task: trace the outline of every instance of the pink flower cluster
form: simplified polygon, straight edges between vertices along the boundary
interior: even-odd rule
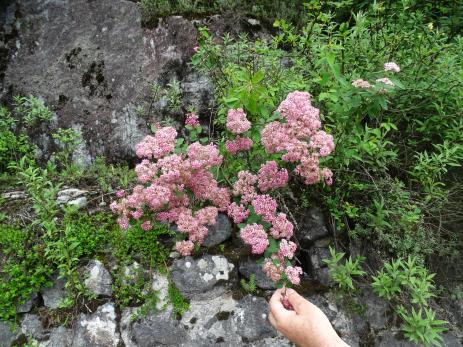
[[[251,246],[251,252],[255,254],[263,254],[269,245],[269,238],[268,234],[276,240],[280,239],[280,249],[270,257],[274,260],[266,259],[263,269],[269,278],[275,281],[280,280],[283,273],[286,274],[285,269],[285,259],[292,260],[297,247],[295,243],[289,241],[293,234],[293,226],[284,213],[277,213],[278,204],[274,198],[267,194],[259,194],[256,185],[258,186],[261,192],[271,189],[281,187],[287,183],[288,177],[287,171],[283,169],[279,169],[278,164],[274,161],[269,161],[262,166],[257,176],[245,170],[239,172],[237,181],[233,184],[233,195],[240,197],[240,204],[235,202],[229,205],[228,210],[228,215],[233,219],[235,223],[243,223],[250,215],[250,209],[261,218],[262,224],[253,223],[241,228],[240,236],[243,242]],[[299,283],[299,276],[296,277],[297,273],[291,273],[292,277],[284,276],[295,283]],[[273,261],[277,262],[281,265],[276,266]],[[266,228],[269,229],[267,234]]]
[[[369,82],[362,79],[357,79],[352,82],[352,86],[356,87],[357,88],[367,89],[372,87],[372,86]]]
[[[269,244],[268,240],[267,235],[263,226],[259,224],[254,223],[246,226],[247,227],[242,228],[240,232],[240,236],[244,243],[251,245],[252,249],[252,253],[256,254],[260,254],[264,253],[267,248]]]
[[[239,135],[234,139],[236,140],[227,140],[225,144],[226,149],[230,154],[235,155],[239,152],[242,151],[250,150],[253,144],[253,142],[250,138],[246,137],[240,137]]]
[[[199,125],[199,121],[197,113],[191,112],[189,113],[188,113],[185,121],[185,125],[189,125],[193,127],[195,127]]]
[[[143,141],[136,145],[136,153],[138,157],[151,159],[152,158],[158,159],[164,156],[169,153],[174,149],[176,140],[177,132],[174,128],[170,127],[164,127],[166,128],[161,128],[156,132],[155,136],[146,136]]]
[[[246,115],[246,114],[243,109],[239,108],[241,109],[233,109],[229,110],[227,116],[226,125],[227,129],[231,131],[234,134],[240,134],[245,132],[251,128],[251,124],[249,120],[247,120]]]
[[[244,206],[240,204],[234,202],[228,206],[228,215],[233,219],[234,223],[238,224],[248,218],[250,211]]]
[[[288,171],[283,168],[279,170],[278,165],[275,161],[269,161],[263,164],[258,172],[258,185],[259,189],[263,192],[274,189],[284,187],[288,180]]]
[[[385,84],[390,86],[394,86],[395,85],[389,78],[385,77],[385,78],[376,79],[376,82]]]
[[[400,67],[394,62],[388,62],[384,64],[384,71],[388,71],[397,72],[397,73],[400,72]]]
[[[216,146],[212,144],[206,145],[195,143],[189,145],[186,152],[181,154],[171,154],[175,147],[176,130],[169,127],[158,129],[154,136],[148,136],[136,146],[137,155],[145,158],[135,168],[140,185],[135,186],[130,195],[126,195],[121,192],[116,193],[120,200],[111,204],[111,209],[119,215],[118,221],[121,228],[126,229],[130,226],[130,219],[139,220],[144,215],[143,211],[148,210],[158,221],[176,223],[179,231],[187,235],[188,239],[177,243],[177,250],[183,255],[189,255],[194,248],[194,243],[201,245],[208,232],[207,226],[215,223],[218,211],[226,211],[230,203],[230,194],[227,188],[220,187],[210,170],[220,165],[223,159]],[[147,231],[152,229],[151,221],[141,221],[141,228]],[[206,206],[193,212],[190,207],[193,198],[195,203]],[[148,159],[158,159],[152,161]]]
[[[269,154],[278,153],[283,153],[281,158],[285,161],[299,163],[295,168],[294,172],[303,177],[306,184],[313,184],[319,182],[323,176],[319,167],[319,156],[324,157],[328,155],[333,151],[335,147],[332,135],[328,134],[320,129],[321,123],[319,116],[319,110],[311,105],[310,93],[296,91],[288,94],[287,98],[280,104],[277,110],[286,122],[270,122],[262,131],[262,143],[266,150]]]

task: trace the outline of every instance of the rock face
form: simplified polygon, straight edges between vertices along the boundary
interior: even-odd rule
[[[151,314],[140,321],[135,322],[132,327],[133,340],[137,346],[143,347],[158,346],[156,345],[165,346],[180,346],[186,341],[187,337],[186,329],[176,320],[171,317],[172,313],[169,309],[156,314]]]
[[[5,100],[15,94],[32,95],[43,98],[55,113],[56,122],[51,127],[76,128],[83,136],[84,142],[79,151],[77,161],[86,162],[100,154],[114,160],[134,157],[133,147],[147,132],[146,122],[160,116],[158,109],[150,107],[153,100],[150,91],[150,83],[159,82],[163,87],[173,79],[184,80],[186,65],[196,44],[197,32],[192,22],[181,17],[172,17],[161,20],[157,28],[150,30],[141,28],[141,15],[137,3],[126,0],[104,0],[98,1],[76,0],[47,1],[18,0],[9,6],[3,26],[15,27],[17,34],[3,81],[3,89],[0,96]],[[191,97],[208,102],[202,92],[211,86],[198,76],[190,76],[186,79],[185,89]],[[49,152],[56,144],[45,135],[40,142],[43,152]],[[144,120],[136,112],[136,106],[143,106],[146,111],[151,109],[153,113]],[[50,132],[46,129],[38,129],[37,137]]]
[[[287,340],[277,336],[277,332],[272,328],[267,318],[268,305],[265,299],[249,295],[238,301],[233,298],[230,291],[218,297],[206,300],[192,299],[190,303],[190,309],[182,316],[181,320],[175,320],[170,309],[155,314],[151,314],[134,322],[129,318],[136,309],[130,308],[123,311],[121,321],[121,333],[126,347],[151,346],[177,346],[181,347],[198,346],[290,346]]]
[[[37,293],[33,292],[32,294],[31,292],[29,299],[22,304],[17,306],[16,311],[18,313],[25,313],[29,312],[32,308],[32,307],[36,305],[38,301],[38,297]]]
[[[262,289],[276,289],[276,286],[274,282],[266,276],[262,269],[262,266],[256,263],[256,261],[250,258],[248,258],[241,262],[239,266],[239,270],[240,274],[247,278],[249,280],[252,274],[256,275],[255,276],[255,281],[257,286]]]
[[[209,228],[207,237],[204,239],[203,244],[204,246],[209,247],[216,246],[230,238],[232,230],[232,226],[227,216],[223,214],[218,214],[216,224],[210,227]]]
[[[233,264],[228,262],[226,258],[222,256],[216,256],[206,255],[196,261],[190,257],[186,257],[175,261],[172,270],[172,277],[173,281],[184,297],[188,299],[195,298],[209,298],[222,294],[230,284],[229,279],[236,276]]]
[[[44,339],[47,333],[42,324],[38,316],[34,314],[26,314],[23,320],[21,325],[21,329],[22,333],[26,336],[31,337],[36,340],[40,340]]]
[[[234,316],[234,321],[236,325],[236,332],[246,341],[254,341],[262,338],[263,337],[273,337],[277,334],[268,321],[268,305],[265,299],[248,295],[239,302],[237,306],[237,311]]]
[[[0,347],[10,347],[13,341],[17,338],[18,334],[18,332],[13,330],[13,327],[8,323],[1,321],[0,322]]]
[[[117,347],[121,341],[117,328],[115,308],[113,303],[107,303],[102,306],[100,306],[94,314],[89,315],[81,314],[77,322],[72,342],[72,347]]]
[[[329,230],[326,225],[324,217],[322,211],[318,208],[313,208],[306,210],[299,223],[299,229],[296,233],[296,238],[300,243],[302,249],[309,249],[315,241],[324,238],[328,237],[330,234]]]
[[[113,281],[111,276],[109,272],[100,261],[96,260],[89,261],[89,263],[83,273],[84,281],[85,286],[93,293],[97,295],[106,296],[111,296],[113,291],[112,286]]]
[[[45,288],[41,290],[41,294],[43,298],[44,304],[47,308],[54,309],[58,308],[61,302],[66,296],[65,288],[64,288],[66,281],[62,278],[58,279],[58,275],[55,275],[53,281],[53,286],[49,288]]]

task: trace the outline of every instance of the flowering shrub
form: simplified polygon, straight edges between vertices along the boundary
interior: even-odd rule
[[[200,246],[207,234],[209,226],[214,224],[219,211],[227,211],[228,215],[239,227],[241,240],[251,248],[252,253],[264,256],[263,269],[269,278],[280,283],[299,284],[302,268],[291,264],[298,246],[291,240],[294,228],[285,213],[278,212],[278,202],[271,194],[288,183],[290,169],[296,175],[301,176],[306,184],[313,184],[324,180],[327,185],[332,185],[332,172],[327,168],[319,168],[320,158],[328,156],[334,149],[333,137],[321,129],[319,110],[312,105],[309,93],[296,91],[289,94],[277,109],[277,120],[263,125],[259,144],[251,139],[252,125],[243,109],[229,109],[225,125],[230,134],[222,147],[225,152],[221,154],[215,144],[204,145],[198,142],[182,146],[178,146],[177,131],[171,127],[158,128],[154,136],[148,136],[136,146],[136,153],[142,160],[135,168],[139,183],[127,197],[124,192],[118,191],[116,195],[120,200],[111,204],[111,209],[119,215],[118,221],[121,228],[127,229],[131,223],[138,223],[142,229],[147,231],[152,228],[151,220],[177,224],[179,239],[176,244],[177,251],[183,255],[190,255],[196,247]],[[225,187],[220,186],[212,171],[222,165],[227,166],[224,157],[233,164],[234,156],[256,157],[252,151],[259,151],[262,163],[256,173],[244,169],[238,170],[235,180]],[[201,131],[197,115],[189,113],[184,124],[196,135]]]

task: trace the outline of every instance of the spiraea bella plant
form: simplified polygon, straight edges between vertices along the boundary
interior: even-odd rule
[[[118,193],[119,200],[111,205],[112,210],[120,215],[118,221],[123,230],[134,224],[139,224],[144,230],[151,230],[154,221],[176,223],[179,239],[175,248],[184,256],[191,254],[195,248],[201,245],[208,232],[207,226],[214,224],[219,211],[226,211],[231,219],[238,225],[240,237],[245,244],[250,246],[251,253],[263,256],[263,271],[274,281],[281,285],[298,285],[303,271],[293,263],[297,245],[291,240],[294,226],[280,210],[273,193],[286,185],[291,175],[300,176],[306,185],[324,181],[328,185],[332,184],[332,172],[327,168],[320,168],[320,159],[329,155],[334,149],[333,137],[321,129],[319,110],[311,104],[311,94],[296,91],[289,94],[277,109],[272,122],[252,125],[243,109],[229,109],[226,121],[226,136],[222,143],[202,145],[199,141],[186,145],[184,139],[176,140],[177,132],[173,127],[160,127],[153,136],[148,136],[136,146],[136,153],[142,160],[135,169],[139,183],[128,196],[122,191]],[[189,113],[185,125],[197,137],[200,127],[197,116]],[[222,185],[218,183],[219,167],[231,168],[236,171],[233,179],[225,179]],[[252,172],[256,162],[261,163],[257,172]],[[233,165],[237,162],[254,164],[243,168],[241,164]]]

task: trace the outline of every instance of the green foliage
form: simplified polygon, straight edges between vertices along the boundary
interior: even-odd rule
[[[16,308],[27,300],[32,293],[37,291],[49,282],[48,278],[52,274],[52,269],[49,265],[47,260],[43,255],[43,244],[35,242],[34,234],[31,229],[23,229],[11,226],[0,224],[0,314],[0,320],[14,320],[16,317]]]
[[[0,171],[4,171],[17,160],[24,155],[29,155],[33,154],[34,150],[33,146],[29,142],[27,136],[24,134],[17,134],[16,129],[16,121],[6,107],[0,107]]]
[[[303,6],[303,2],[296,0],[282,1],[284,0],[197,0],[193,1],[187,0],[141,0],[139,3],[145,21],[150,24],[154,24],[158,18],[174,15],[181,15],[191,17],[203,16],[223,12],[227,13],[232,12],[236,15],[249,16],[256,17],[262,20],[271,22],[278,17],[283,17],[295,22],[300,21],[300,12]]]
[[[51,111],[46,107],[43,99],[40,99],[33,96],[26,97],[18,96],[13,97],[13,103],[15,107],[15,113],[20,117],[21,117],[26,127],[30,128],[37,124],[37,122],[42,121],[47,121],[51,120],[52,116]]]
[[[447,330],[444,326],[447,322],[436,319],[434,311],[428,307],[430,299],[434,297],[433,291],[435,287],[433,281],[435,274],[428,274],[428,270],[424,267],[414,258],[409,257],[406,261],[399,259],[385,263],[382,269],[373,277],[372,288],[379,296],[385,298],[395,305],[395,309],[403,321],[402,329],[406,337],[412,341],[426,346],[435,345],[440,346],[442,339],[440,333]]]
[[[170,281],[169,284],[168,290],[168,294],[169,302],[172,303],[173,307],[173,315],[180,315],[187,311],[189,308],[189,304],[183,297],[181,293],[172,281]]]
[[[428,274],[428,270],[418,263],[416,259],[409,257],[406,262],[400,259],[385,263],[384,266],[373,279],[372,285],[373,289],[380,297],[384,297],[389,300],[403,300],[405,295],[408,295],[410,303],[422,306],[426,306],[429,299],[435,295],[431,292],[435,288],[432,280],[435,274]]]
[[[52,137],[57,143],[60,148],[60,150],[53,154],[53,158],[56,164],[58,164],[61,169],[60,174],[64,180],[69,181],[74,181],[79,179],[83,174],[84,169],[73,163],[72,158],[73,153],[77,149],[78,145],[82,143],[82,139],[81,134],[73,129],[65,129],[59,128],[56,133],[52,133]]]
[[[253,274],[251,274],[248,282],[244,279],[245,278],[241,279],[240,283],[242,287],[246,292],[251,293],[251,294],[256,292],[257,289],[256,284],[256,276],[253,272]]]
[[[329,248],[331,256],[331,259],[324,259],[323,261],[327,264],[332,278],[338,285],[341,290],[348,291],[355,291],[354,282],[354,277],[362,276],[366,273],[360,268],[365,258],[360,256],[356,257],[355,261],[350,257],[342,264],[339,263],[344,257],[346,253],[337,252],[334,248],[330,246]]]
[[[174,78],[167,86],[166,95],[168,102],[169,109],[173,111],[179,111],[182,105],[181,100],[181,93],[180,84],[177,79]]]
[[[436,319],[435,318],[435,314],[432,309],[428,308],[420,309],[417,312],[413,307],[411,312],[406,312],[403,308],[399,311],[404,323],[402,327],[404,334],[410,341],[427,346],[441,346],[443,341],[440,333],[448,330],[443,326],[448,322]]]

